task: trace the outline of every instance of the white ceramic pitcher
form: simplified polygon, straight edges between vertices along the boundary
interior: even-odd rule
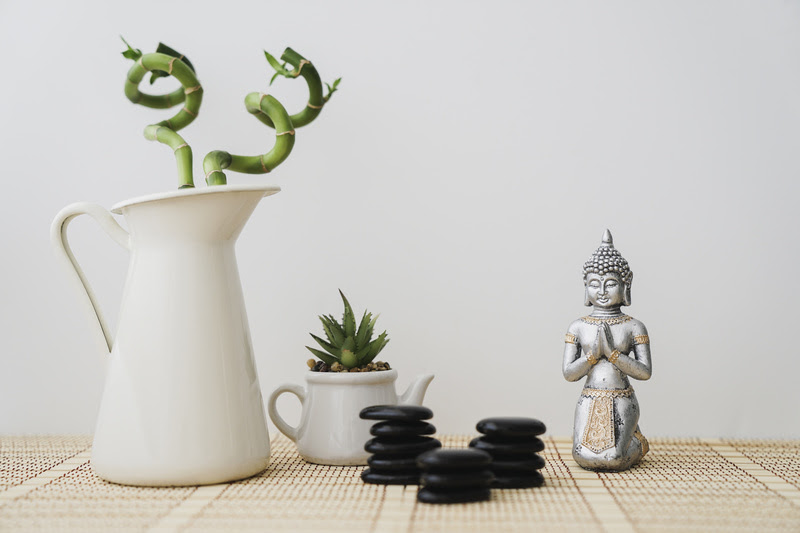
[[[393,369],[386,371],[355,373],[323,372],[306,371],[307,389],[295,384],[282,384],[268,398],[268,411],[272,421],[280,431],[296,443],[299,454],[309,462],[328,465],[366,465],[369,454],[364,449],[365,443],[371,438],[370,429],[376,421],[360,419],[359,412],[366,407],[377,405],[421,405],[426,391],[435,375],[429,374],[419,376],[414,379],[403,394],[398,396],[395,389],[397,371]],[[277,408],[277,398],[284,393],[291,393],[298,397],[302,405],[301,418],[297,427],[290,426],[279,414]]]
[[[110,352],[110,362],[93,443],[91,465],[100,477],[116,483],[151,486],[213,484],[244,478],[261,472],[269,465],[269,440],[234,249],[237,237],[260,200],[281,190],[277,187],[231,185],[181,190],[137,198],[114,205],[112,212],[124,216],[131,233],[126,232],[105,208],[84,202],[65,207],[55,218],[51,231],[53,245],[85,292],[92,321],[98,324]],[[115,339],[96,303],[92,290],[69,248],[65,232],[70,221],[81,214],[89,214],[116,242],[130,251],[130,261]]]

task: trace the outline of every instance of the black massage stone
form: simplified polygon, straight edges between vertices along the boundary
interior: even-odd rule
[[[474,488],[451,490],[453,489],[434,489],[425,487],[419,490],[417,497],[418,501],[431,504],[442,504],[463,503],[483,501],[488,501],[491,496],[490,488]]]
[[[420,479],[420,485],[430,488],[441,489],[459,489],[483,487],[489,487],[495,476],[490,470],[483,469],[483,470],[456,472],[426,472],[421,474]]]
[[[544,477],[540,472],[535,471],[530,473],[519,475],[502,475],[496,474],[494,480],[491,484],[492,488],[499,488],[503,489],[512,488],[525,488],[540,487],[544,482]]]
[[[429,437],[418,436],[397,439],[380,437],[376,437],[367,441],[364,447],[365,451],[373,454],[387,456],[404,456],[402,457],[414,456],[432,449],[441,447],[441,443],[436,439]]]
[[[427,471],[434,471],[438,472],[455,470],[460,471],[464,469],[477,470],[481,470],[490,464],[492,458],[489,454],[480,450],[472,449],[446,449],[427,452],[417,457],[417,465],[421,468]]]
[[[430,409],[420,406],[379,405],[365,408],[359,413],[362,419],[378,421],[371,427],[370,432],[374,437],[365,444],[364,449],[372,454],[367,461],[369,466],[362,474],[362,479],[368,483],[413,485],[419,483],[420,470],[416,463],[416,457],[421,453],[441,447],[441,443],[437,439],[427,436],[436,433],[436,428],[426,421],[434,416]]]
[[[483,419],[477,423],[476,428],[478,432],[490,436],[503,438],[526,437],[534,437],[545,433],[546,429],[545,424],[538,420],[532,418],[518,417],[495,417]]]
[[[529,458],[522,458],[518,459],[510,458],[506,458],[494,459],[489,467],[492,471],[499,475],[513,473],[529,473],[544,468],[545,464],[545,459],[535,453]]]
[[[385,473],[390,472],[420,472],[416,462],[416,455],[408,457],[385,456],[379,455],[372,455],[366,460],[372,471]]]
[[[490,487],[495,475],[487,468],[491,462],[491,456],[485,452],[473,449],[447,449],[430,451],[420,455],[417,459],[417,464],[422,470],[420,478],[421,489],[418,493],[418,501],[425,503],[462,503],[488,500],[490,496]]]
[[[417,422],[423,420],[427,420],[433,418],[433,413],[429,408],[421,406],[380,405],[378,406],[372,406],[364,408],[360,413],[360,418],[370,420],[382,420],[406,422]]]
[[[545,424],[533,418],[515,417],[494,417],[480,420],[475,428],[483,435],[472,440],[469,445],[472,449],[478,449],[488,452],[493,458],[492,462],[487,468],[496,476],[490,487],[500,489],[540,487],[544,482],[544,477],[540,471],[545,467],[545,459],[537,454],[546,448],[544,441],[537,437],[546,431]]]
[[[530,456],[535,453],[544,450],[544,443],[541,439],[534,437],[523,440],[516,439],[512,440],[501,439],[484,436],[475,438],[469,443],[470,447],[488,452],[494,457],[519,456]]]
[[[426,435],[433,435],[436,431],[436,427],[427,422],[407,422],[383,421],[375,424],[371,427],[370,432],[373,436],[384,437],[402,437]]]
[[[374,472],[371,468],[367,468],[362,472],[361,477],[364,482],[373,484],[400,485],[415,485],[419,483],[419,472],[410,472],[406,473],[400,472],[387,473],[381,472]]]

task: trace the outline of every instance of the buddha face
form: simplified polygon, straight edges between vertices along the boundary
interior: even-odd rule
[[[614,272],[610,272],[605,275],[601,275],[594,273],[589,273],[585,281],[587,298],[590,304],[601,309],[610,309],[622,306],[625,301],[625,287],[619,275]]]

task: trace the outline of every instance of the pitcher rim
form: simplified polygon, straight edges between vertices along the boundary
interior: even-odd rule
[[[208,186],[200,188],[196,188],[178,189],[165,192],[150,194],[136,197],[119,202],[111,207],[111,212],[115,214],[121,214],[122,209],[135,205],[151,202],[176,198],[220,193],[227,192],[250,192],[263,191],[264,197],[273,195],[281,191],[281,187],[274,185],[255,185],[229,184],[225,185]]]
[[[306,381],[309,383],[322,384],[353,384],[358,385],[382,383],[392,381],[397,378],[397,370],[391,369],[389,370],[353,373],[337,372],[314,372],[310,370],[306,373]]]

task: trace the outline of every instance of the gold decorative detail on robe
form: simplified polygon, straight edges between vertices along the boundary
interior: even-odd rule
[[[632,317],[627,315],[623,315],[612,317],[602,317],[586,316],[581,318],[580,320],[585,323],[593,325],[600,325],[604,324],[613,325],[624,323],[632,320]]]
[[[569,333],[565,333],[565,343],[572,344],[577,344],[577,337],[573,334]]]
[[[649,444],[648,440],[644,437],[637,424],[637,427],[634,433],[634,437],[635,437],[640,441],[642,448],[642,458],[648,453],[649,449]]]
[[[630,397],[633,393],[633,388],[623,389],[596,389],[584,388],[581,395],[591,398],[591,402],[589,415],[582,439],[581,444],[593,452],[598,453],[614,447],[616,443],[613,420],[613,399],[619,397]]]

